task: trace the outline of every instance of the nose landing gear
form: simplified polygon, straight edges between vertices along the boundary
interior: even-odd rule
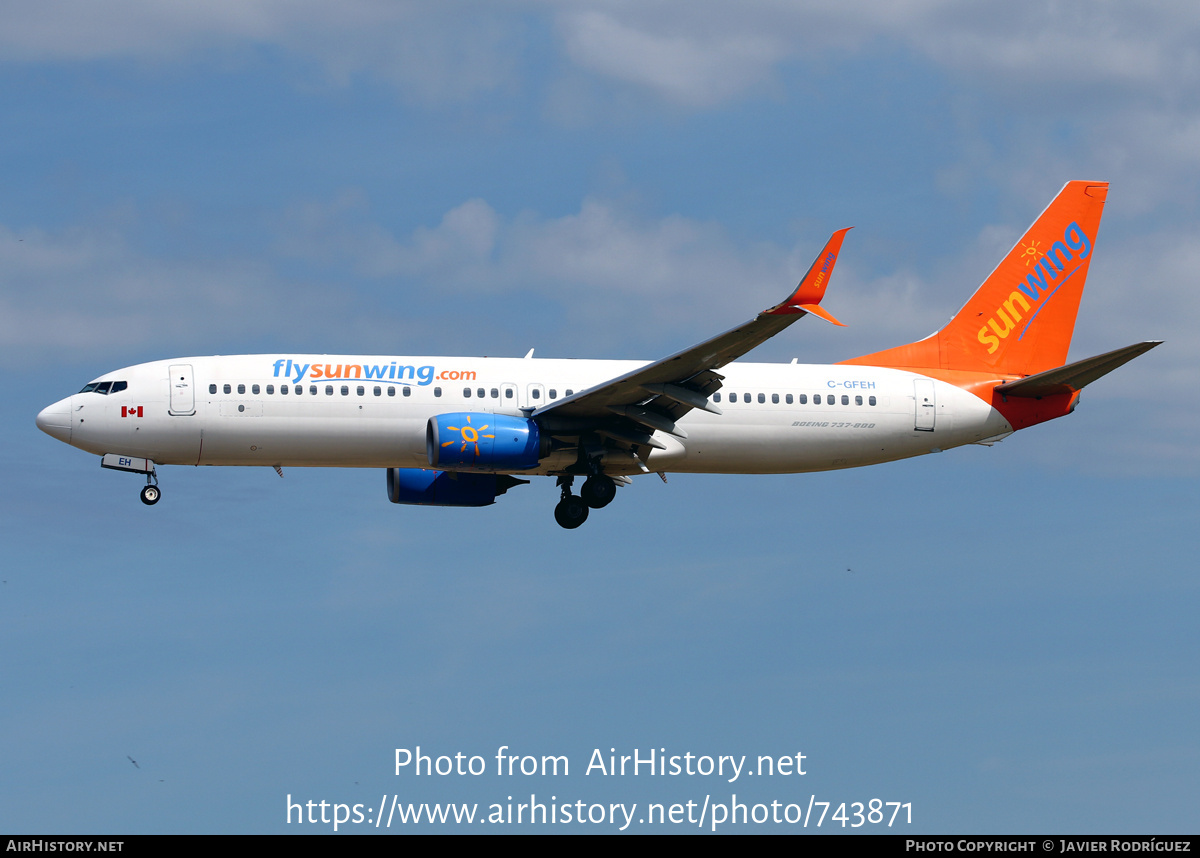
[[[157,477],[154,462],[149,459],[109,453],[102,456],[100,467],[120,471],[146,474],[146,484],[141,491],[140,496],[141,501],[147,505],[154,505],[160,500],[161,492],[157,483]]]
[[[159,500],[161,496],[161,492],[157,482],[157,476],[156,471],[150,470],[146,476],[147,483],[142,489],[140,493],[140,498],[143,503],[149,506],[156,504]]]

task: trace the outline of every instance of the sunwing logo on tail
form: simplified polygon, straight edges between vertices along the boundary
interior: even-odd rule
[[[986,346],[989,356],[999,348],[1001,339],[1006,339],[1024,320],[1017,337],[1018,341],[1022,338],[1029,326],[1061,286],[1077,272],[1092,249],[1091,240],[1075,221],[1064,230],[1062,240],[1056,242],[1044,253],[1039,249],[1040,241],[1030,241],[1028,245],[1023,245],[1020,257],[1032,269],[1011,293],[996,309],[977,335],[978,342]]]

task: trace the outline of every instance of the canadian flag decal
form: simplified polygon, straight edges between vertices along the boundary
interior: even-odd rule
[[[124,417],[130,416],[143,417],[143,406],[132,407],[122,406],[121,409],[121,416]]]

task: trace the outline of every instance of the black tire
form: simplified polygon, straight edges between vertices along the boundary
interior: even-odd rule
[[[160,489],[154,485],[147,485],[141,490],[140,497],[142,502],[147,505],[153,505],[157,503],[161,496]]]
[[[580,495],[586,504],[593,509],[598,509],[607,506],[615,497],[617,489],[615,481],[606,475],[601,474],[589,477],[581,488]]]
[[[564,528],[569,529],[577,528],[586,521],[589,511],[587,504],[578,496],[570,495],[561,500],[555,507],[554,513],[557,523]]]

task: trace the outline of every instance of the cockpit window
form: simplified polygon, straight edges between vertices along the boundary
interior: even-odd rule
[[[88,383],[79,393],[95,392],[104,395],[118,392],[126,390],[128,386],[127,381],[103,381]]]

